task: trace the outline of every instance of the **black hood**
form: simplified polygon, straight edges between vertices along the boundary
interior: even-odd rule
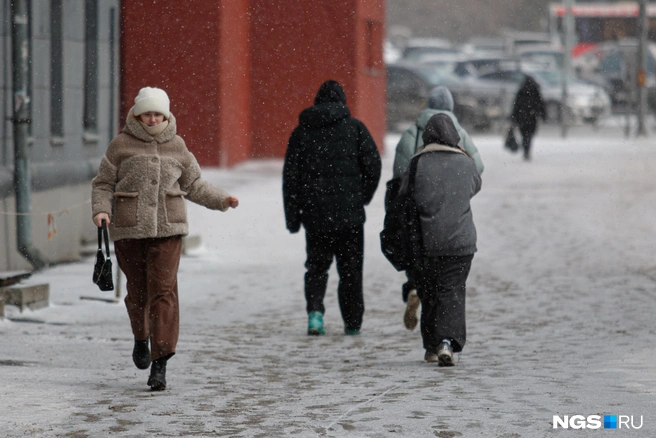
[[[422,138],[425,145],[436,143],[457,148],[459,147],[460,137],[451,118],[445,114],[439,113],[432,116],[427,123]]]
[[[299,117],[300,124],[311,128],[316,128],[333,124],[350,116],[350,112],[344,103],[323,103],[321,104],[315,105],[302,111]]]
[[[328,80],[321,85],[316,95],[314,102],[315,105],[326,103],[339,103],[346,104],[346,96],[344,91],[341,85],[337,82],[333,80]]]

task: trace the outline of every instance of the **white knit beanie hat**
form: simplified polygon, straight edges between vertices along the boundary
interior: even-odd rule
[[[157,112],[163,114],[166,119],[170,118],[170,101],[166,92],[162,89],[150,87],[143,87],[135,98],[135,104],[133,108],[133,114],[136,116],[146,112]]]

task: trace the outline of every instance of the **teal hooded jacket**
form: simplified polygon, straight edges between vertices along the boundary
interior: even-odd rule
[[[423,110],[418,116],[415,123],[404,132],[396,148],[393,170],[393,178],[400,178],[408,169],[411,159],[417,152],[421,151],[424,145],[421,137],[428,121],[433,115],[441,113],[445,114],[451,118],[461,139],[460,147],[474,160],[479,175],[483,173],[484,167],[480,154],[467,132],[459,123],[456,116],[452,113],[453,107],[453,99],[450,92],[446,87],[440,86],[431,91],[428,101],[427,108]]]

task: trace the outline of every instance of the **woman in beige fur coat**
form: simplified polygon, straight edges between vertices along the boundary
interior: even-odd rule
[[[194,156],[186,147],[182,138],[176,135],[176,120],[169,110],[170,103],[167,95],[162,89],[146,87],[141,89],[128,115],[125,128],[110,144],[101,162],[97,176],[92,180],[92,199],[93,221],[99,228],[105,220],[115,244],[117,261],[127,280],[127,294],[125,301],[134,336],[133,362],[140,369],[151,368],[148,383],[152,390],[164,390],[166,386],[166,363],[175,353],[179,330],[179,314],[177,276],[183,236],[189,234],[184,198],[211,209],[224,211],[238,206],[239,202],[237,198],[201,179],[201,170]]]

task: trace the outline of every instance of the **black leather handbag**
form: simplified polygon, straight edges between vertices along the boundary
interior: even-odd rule
[[[109,240],[106,221],[102,220],[102,227],[98,227],[98,247],[93,274],[93,282],[99,287],[101,291],[111,291],[114,289],[112,269],[112,263],[110,257]],[[104,256],[102,247],[103,241],[104,240],[106,252],[106,257]]]
[[[514,126],[511,125],[508,130],[507,133],[505,140],[504,146],[512,152],[517,152],[519,149],[519,145],[517,141],[516,137],[514,133]]]

